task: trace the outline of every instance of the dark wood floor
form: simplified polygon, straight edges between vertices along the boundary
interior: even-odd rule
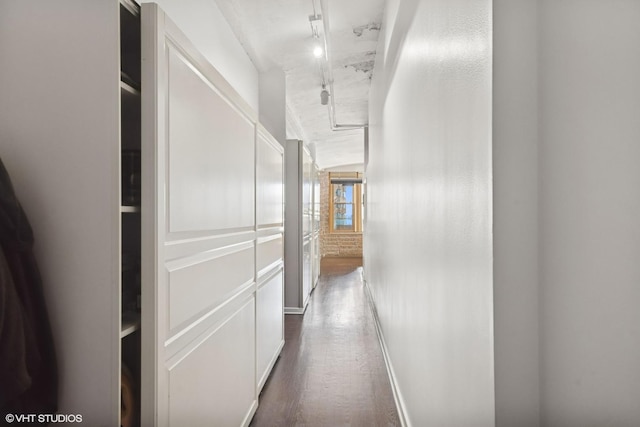
[[[396,426],[400,425],[373,320],[362,281],[361,258],[324,258],[322,265],[320,279],[304,316],[294,315],[285,316],[285,345],[280,357],[260,396],[258,409],[250,425],[255,427],[314,426]]]

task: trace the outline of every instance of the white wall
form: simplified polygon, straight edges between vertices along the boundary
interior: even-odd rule
[[[368,208],[365,241],[366,280],[374,299],[389,358],[408,424],[418,426],[494,426],[492,225],[491,142],[491,1],[437,0],[388,1],[383,29],[390,31],[381,36],[371,92],[370,109],[370,156],[367,171]]]
[[[274,68],[266,72],[260,73],[259,84],[259,118],[260,122],[283,147],[287,139],[286,132],[286,77],[284,71],[278,68]]]
[[[180,0],[142,0],[142,3],[149,2],[154,2],[158,4],[186,35],[196,47],[253,109],[257,112],[259,108],[259,76],[257,70],[223,16],[214,0],[189,0],[188,4]]]
[[[525,0],[493,0],[494,19],[493,72],[493,122],[494,290],[496,427],[539,427],[539,419],[538,271],[538,132],[537,1]]]
[[[640,2],[633,0],[576,0],[554,1],[541,1],[539,30],[540,44],[540,166],[540,264],[541,399],[543,426],[554,427],[639,426],[640,422],[640,228],[640,56]]]
[[[631,0],[601,1],[573,1],[493,0],[493,216],[496,426],[566,427],[615,425],[624,427],[640,425],[640,326],[640,267],[636,259],[640,249],[640,191],[640,168],[636,167],[640,151],[640,26],[640,3]],[[411,363],[411,359],[426,360],[420,352],[423,341],[403,337],[411,308],[429,292],[429,297],[440,297],[429,284],[424,292],[410,286],[414,273],[401,257],[422,263],[426,284],[433,283],[433,261],[423,262],[415,252],[438,258],[428,243],[411,242],[409,253],[396,246],[399,237],[384,230],[385,225],[393,221],[393,208],[381,208],[383,200],[402,209],[411,204],[386,186],[402,186],[409,174],[417,185],[434,186],[416,173],[418,160],[426,148],[404,142],[413,125],[389,131],[392,114],[410,115],[405,108],[426,109],[410,99],[396,104],[394,93],[403,89],[409,78],[397,78],[403,64],[401,55],[395,74],[377,72],[373,82],[371,163],[368,168],[369,212],[366,248],[368,282],[374,294],[399,387],[405,397],[424,386],[425,369]],[[393,70],[394,46],[405,52],[411,44],[413,27],[406,33],[385,34],[383,43],[391,49],[380,60]],[[423,213],[418,235],[424,239],[432,228],[432,216]],[[394,2],[389,5],[401,23],[410,2]],[[430,318],[412,317],[416,334],[429,329]],[[414,61],[425,76],[435,77],[430,63]],[[401,153],[414,153],[414,157],[393,169]],[[406,363],[414,370],[412,379],[401,378]],[[387,132],[393,136],[394,145],[379,142]],[[386,28],[403,28],[405,24],[386,23]],[[414,411],[407,402],[408,413],[415,425]],[[448,312],[450,307],[445,304],[433,309]],[[422,198],[427,205],[433,205],[433,196]],[[421,88],[420,78],[411,81]],[[443,322],[442,331],[451,336]],[[456,235],[455,229],[442,232]]]

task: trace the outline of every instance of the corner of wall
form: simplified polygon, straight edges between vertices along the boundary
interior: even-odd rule
[[[494,268],[494,348],[496,427],[540,427],[539,313],[538,212],[538,44],[537,2],[505,0],[493,0],[493,246]]]

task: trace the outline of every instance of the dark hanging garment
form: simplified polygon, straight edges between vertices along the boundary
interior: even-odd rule
[[[0,244],[2,251],[0,260],[0,375],[0,422],[5,420],[4,414],[54,414],[57,410],[57,367],[53,340],[43,293],[41,277],[32,250],[34,241],[31,227],[14,191],[9,176],[0,158]]]
[[[7,403],[23,393],[31,387],[31,381],[26,364],[26,347],[22,305],[17,295],[11,272],[4,256],[4,252],[0,250],[0,408],[4,408]]]

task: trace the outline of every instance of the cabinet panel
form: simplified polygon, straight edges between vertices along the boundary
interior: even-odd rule
[[[320,220],[321,198],[321,193],[320,172],[317,166],[314,163],[313,172],[313,222],[313,226],[312,228],[314,232],[320,232]]]
[[[256,300],[257,300],[256,322],[257,332],[257,361],[258,389],[260,390],[267,378],[270,368],[275,362],[280,350],[284,343],[283,326],[283,273],[281,268],[278,273],[258,289]]]
[[[167,89],[168,93],[168,121],[169,141],[168,145],[169,217],[169,231],[173,232],[224,229],[252,226],[254,221],[254,125],[244,114],[230,104],[209,79],[199,71],[198,64],[185,56],[171,43],[167,43],[168,69]]]
[[[303,306],[306,306],[308,300],[311,292],[312,286],[312,242],[311,236],[304,239],[303,247],[303,251],[302,264],[303,262],[302,271],[303,276],[302,279],[302,290]]]
[[[315,288],[318,282],[320,273],[320,261],[321,257],[320,252],[320,243],[319,232],[314,232],[312,240],[312,248],[311,271],[312,269],[311,280],[312,288]]]
[[[258,239],[257,256],[257,261],[258,277],[262,274],[273,264],[283,259],[283,238],[281,234],[265,238]]]
[[[205,310],[212,310],[218,305],[225,302],[229,298],[245,284],[253,280],[253,242],[241,245],[231,252],[227,250],[219,250],[212,253],[202,253],[172,261],[167,263],[169,290],[169,327],[175,333],[175,328],[188,320],[192,320]]]
[[[255,378],[255,365],[254,361],[255,347],[255,307],[252,298],[196,348],[170,368],[169,380],[171,400],[169,410],[170,426],[208,427],[213,426],[239,426],[243,424],[256,404],[254,384]]]
[[[303,164],[303,174],[302,178],[303,182],[302,191],[302,219],[303,235],[306,235],[312,231],[312,220],[313,216],[312,197],[313,186],[312,177],[313,159],[305,147],[303,150],[303,156],[302,160]]]
[[[282,224],[283,220],[283,197],[284,193],[283,180],[283,150],[276,142],[269,139],[260,132],[258,132],[257,143],[257,163],[256,167],[257,181],[257,225],[278,224]]]

